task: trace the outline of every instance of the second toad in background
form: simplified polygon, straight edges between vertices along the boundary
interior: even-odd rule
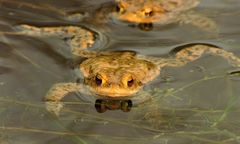
[[[93,19],[101,18],[98,20],[103,21],[104,17],[109,17],[121,21],[135,24],[139,24],[139,27],[144,30],[151,30],[153,25],[154,24],[162,26],[174,23],[185,24],[189,24],[197,27],[205,31],[217,33],[218,29],[217,24],[211,19],[205,16],[204,15],[193,10],[195,7],[199,6],[200,0],[115,0],[115,8],[111,8],[111,10],[105,10],[110,9],[103,6],[96,14]]]

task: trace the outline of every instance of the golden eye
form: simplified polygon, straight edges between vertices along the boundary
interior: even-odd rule
[[[103,82],[103,81],[100,75],[98,73],[95,78],[95,81],[96,85],[101,86]]]
[[[122,14],[123,13],[125,12],[125,8],[120,4],[119,3],[116,7],[116,11]]]
[[[117,5],[116,7],[116,11],[119,12],[120,12],[121,8]]]
[[[131,77],[131,79],[127,81],[127,83],[128,87],[132,87],[134,83],[134,81]]]
[[[122,78],[122,85],[123,83],[125,87],[129,87],[129,88],[133,86],[135,82],[135,80],[131,74],[125,74]]]

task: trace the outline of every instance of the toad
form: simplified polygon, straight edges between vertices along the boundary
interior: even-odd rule
[[[232,53],[224,50],[214,45],[208,44],[191,44],[180,46],[171,51],[169,57],[154,57],[141,55],[131,51],[89,51],[87,48],[93,47],[97,40],[97,33],[77,26],[43,27],[37,27],[26,25],[21,25],[22,30],[21,33],[33,35],[48,35],[55,34],[63,36],[70,36],[69,44],[70,44],[72,54],[77,57],[86,58],[79,63],[78,63],[75,69],[77,77],[83,80],[82,83],[74,82],[68,82],[58,83],[52,86],[44,98],[47,104],[48,110],[58,114],[62,106],[61,99],[70,93],[74,92],[78,92],[89,97],[100,97],[110,99],[138,98],[139,94],[143,91],[143,87],[155,79],[161,72],[164,67],[180,67],[199,58],[204,54],[207,54],[219,56],[227,60],[233,67],[240,67],[240,59]],[[140,96],[139,99],[143,99]]]
[[[112,16],[122,21],[130,22],[139,24],[139,27],[145,30],[150,30],[152,26],[153,23],[163,25],[165,25],[177,22],[183,24],[191,24],[204,30],[208,31],[215,32],[217,28],[216,23],[209,18],[205,17],[202,15],[198,13],[193,11],[188,11],[195,7],[199,4],[199,0],[115,0],[117,4],[116,12],[115,13],[114,11]]]

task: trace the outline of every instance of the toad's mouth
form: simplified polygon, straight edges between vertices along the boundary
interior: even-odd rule
[[[136,89],[125,89],[121,88],[120,90],[120,88],[116,89],[110,88],[92,88],[91,91],[92,91],[96,94],[100,96],[113,98],[117,98],[130,97],[134,95],[138,92],[140,88]]]
[[[160,18],[160,16],[158,17],[154,16],[150,17],[142,17],[135,14],[126,14],[122,15],[118,15],[118,19],[122,20],[123,21],[131,22],[136,23],[152,23],[160,21],[161,18],[165,16],[163,15],[162,14]]]
[[[116,97],[114,98],[121,97],[128,97],[132,96],[137,92],[133,91],[135,92],[123,92],[119,93],[111,92],[101,92],[103,91],[95,93],[100,96],[109,97]]]

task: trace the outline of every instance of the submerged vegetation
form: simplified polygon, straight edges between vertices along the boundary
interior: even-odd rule
[[[10,136],[5,137],[4,135],[16,136],[18,135],[24,137],[29,134],[34,136],[39,135],[46,137],[61,137],[64,139],[70,138],[73,143],[88,143],[85,139],[104,142],[105,143],[119,143],[115,141],[128,143],[135,142],[143,143],[148,142],[169,142],[179,140],[186,142],[211,143],[217,144],[232,143],[240,143],[239,127],[240,123],[237,118],[240,114],[238,103],[239,98],[229,77],[234,77],[227,75],[220,75],[218,76],[210,76],[197,80],[178,88],[160,89],[155,88],[149,92],[153,94],[153,99],[146,103],[133,108],[133,109],[129,114],[128,118],[124,119],[118,117],[106,115],[100,115],[92,112],[80,110],[84,107],[89,109],[93,108],[92,103],[74,102],[64,102],[68,106],[62,110],[63,115],[73,116],[69,117],[63,117],[58,118],[47,112],[44,105],[40,103],[35,103],[19,100],[15,100],[9,97],[1,97],[1,114],[6,116],[1,118],[1,128],[2,142]],[[210,81],[216,81],[214,80],[226,81],[226,88],[223,93],[224,95],[228,95],[228,100],[224,102],[222,106],[217,106],[219,103],[209,103],[208,99],[203,100],[209,107],[201,107],[202,104],[196,105],[197,95],[195,97],[189,96],[189,91],[195,87],[200,87]],[[131,133],[130,131],[120,135],[112,134],[107,129],[111,129],[111,127],[118,127],[119,129],[128,127],[129,130],[134,129],[140,133],[142,132],[147,133],[144,137],[140,135]],[[95,131],[83,131],[80,129],[73,127],[79,127],[79,125],[94,125],[106,128]],[[65,127],[65,123],[71,123],[72,128]],[[180,108],[177,104],[179,101],[183,104]],[[14,111],[22,111],[18,113],[14,113]],[[14,124],[17,120],[18,124]]]

